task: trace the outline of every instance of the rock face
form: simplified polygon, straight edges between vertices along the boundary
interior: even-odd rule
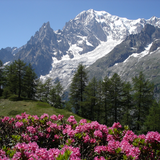
[[[90,78],[94,77],[95,75],[98,79],[102,79],[106,76],[111,76],[115,73],[118,73],[124,81],[131,81],[134,76],[139,74],[141,70],[145,75],[147,79],[151,80],[155,84],[157,93],[158,92],[160,92],[160,73],[159,75],[160,67],[159,63],[160,59],[160,28],[152,26],[153,25],[148,24],[147,23],[143,29],[142,29],[140,33],[134,35],[130,35],[121,43],[115,47],[112,51],[102,58],[97,60],[97,61],[88,68]]]
[[[134,52],[140,53],[143,51],[147,44],[159,37],[159,31],[154,27],[160,27],[160,18],[153,17],[147,20],[144,19],[130,20],[116,16],[114,16],[104,11],[97,11],[90,9],[91,10],[84,11],[79,14],[73,19],[66,23],[62,30],[54,31],[50,26],[49,22],[43,24],[41,28],[31,38],[25,45],[16,50],[19,52],[13,55],[11,51],[3,50],[3,53],[0,51],[0,56],[9,58],[5,58],[4,62],[14,60],[19,58],[27,63],[31,63],[34,68],[37,75],[43,79],[50,77],[54,80],[58,78],[62,82],[63,86],[67,87],[71,81],[73,75],[79,63],[82,63],[88,67],[95,63],[99,59],[105,56],[110,56],[110,60],[107,63],[108,67],[112,67],[116,63],[122,62],[129,56]],[[159,43],[160,42],[156,41],[150,51],[157,49],[159,47]],[[103,67],[100,68],[106,67],[106,62],[101,62]],[[116,53],[110,53],[115,46]],[[95,70],[99,71],[98,67],[90,70]],[[122,42],[121,47],[117,46]],[[99,62],[99,68],[101,65]],[[1,56],[3,54],[6,56]],[[100,74],[104,72],[99,72]],[[124,48],[126,51],[125,53]]]

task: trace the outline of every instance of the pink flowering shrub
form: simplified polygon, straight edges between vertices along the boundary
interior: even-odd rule
[[[80,120],[78,124],[74,117],[75,116],[70,116],[64,124],[63,115],[54,115],[50,116],[44,113],[43,115],[39,117],[36,115],[31,116],[31,115],[24,113],[20,114],[22,115],[18,115],[14,118],[6,117],[0,118],[0,159],[7,160],[16,160],[20,159],[29,160],[60,160],[64,159],[77,160],[83,159],[92,160],[102,160],[106,159],[119,160],[124,159],[129,160],[148,159],[152,160],[156,159],[160,159],[160,134],[157,132],[149,132],[145,135],[136,135],[133,131],[126,129],[122,129],[121,123],[114,123],[112,127],[108,127],[95,121],[89,123],[84,119]]]

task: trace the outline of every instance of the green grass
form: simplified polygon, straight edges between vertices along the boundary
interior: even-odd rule
[[[64,109],[61,109],[55,108],[47,103],[43,102],[35,101],[28,101],[30,100],[23,101],[11,101],[7,99],[0,99],[0,116],[5,116],[14,117],[18,114],[20,114],[26,112],[28,114],[41,116],[42,114],[46,113],[50,116],[54,114],[57,115],[62,114],[60,115],[64,115],[65,120],[66,119],[72,114],[79,123],[80,118],[81,119],[83,118],[75,114]]]

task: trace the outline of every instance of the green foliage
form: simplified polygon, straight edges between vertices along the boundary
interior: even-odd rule
[[[145,127],[146,131],[145,129],[146,133],[148,130],[151,131],[156,131],[160,132],[160,124],[159,126],[160,118],[160,103],[157,103],[156,100],[150,108],[149,111],[149,115],[147,115],[145,122],[145,126],[146,128]]]
[[[11,95],[8,99],[12,101],[17,101],[21,99],[16,95]]]
[[[94,120],[94,115],[95,115],[94,111],[96,107],[97,103],[97,94],[98,96],[97,89],[97,84],[98,86],[96,78],[94,77],[89,83],[86,87],[83,94],[83,99],[81,111],[82,112],[81,114],[82,116],[87,118],[91,120]]]
[[[131,94],[132,90],[132,87],[130,83],[128,82],[126,83],[124,83],[123,90],[123,94],[122,105],[123,105],[122,109],[123,115],[121,120],[121,124],[124,125],[128,125],[130,129],[131,127],[132,129],[133,120],[131,115],[133,108],[133,103],[132,92]]]
[[[3,95],[2,93],[4,99],[5,99],[9,98],[12,94],[9,88],[7,87],[5,87],[3,91]]]
[[[144,124],[145,118],[146,120],[146,115],[150,114],[149,113],[149,108],[151,107],[154,100],[153,93],[154,85],[148,80],[146,80],[142,72],[140,72],[138,77],[136,76],[132,79],[133,83],[133,89],[134,93],[133,94],[135,110],[134,114],[136,126],[136,129],[137,131],[141,130]]]
[[[4,78],[3,78],[5,82],[4,81],[3,86],[4,90],[3,97],[6,98],[10,97],[10,95],[17,95],[19,99],[23,97],[26,98],[33,99],[35,94],[35,83],[36,75],[30,64],[27,67],[26,63],[25,63],[19,59],[17,60],[16,60],[12,63],[11,64],[4,67]]]
[[[111,112],[111,114],[112,112],[114,116],[113,118],[114,122],[118,122],[120,120],[121,116],[122,101],[123,93],[123,85],[122,80],[121,80],[119,75],[116,73],[111,77],[110,81],[111,79],[111,85],[110,96]]]
[[[12,110],[7,114],[10,116],[14,116],[21,113],[21,112],[16,110]]]
[[[72,82],[70,86],[70,94],[69,96],[70,102],[72,106],[73,108],[74,106],[75,112],[76,114],[81,115],[83,112],[81,107],[82,107],[83,98],[83,94],[88,81],[87,74],[87,73],[85,68],[86,67],[81,64],[79,64],[79,65],[76,72],[73,77]]]
[[[57,160],[69,160],[71,153],[71,151],[70,150],[66,150],[62,156],[60,153],[56,159]]]
[[[49,100],[52,105],[56,108],[62,108],[63,106],[62,98],[63,96],[63,88],[60,82],[58,82],[60,81],[56,82],[54,86],[52,86],[52,90],[51,88],[49,95]]]

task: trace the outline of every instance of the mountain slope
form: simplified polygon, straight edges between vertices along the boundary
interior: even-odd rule
[[[52,64],[52,68],[48,75],[42,76],[40,78],[45,79],[46,77],[50,77],[53,79],[58,79],[62,82],[65,87],[69,85],[71,81],[73,75],[79,63],[82,63],[88,67],[92,64],[97,60],[108,54],[114,47],[122,42],[125,38],[131,34],[136,34],[140,32],[146,24],[152,24],[159,27],[160,25],[160,19],[153,17],[148,20],[141,19],[135,20],[129,20],[125,18],[121,18],[117,16],[113,16],[108,13],[104,11],[99,11],[90,10],[82,12],[73,19],[66,23],[66,24],[62,31],[59,31],[59,34],[64,36],[67,40],[70,47],[66,53],[68,54],[64,54],[58,61],[56,57],[52,57],[53,61]]]
[[[125,40],[127,36],[133,34],[132,36],[138,33],[140,33],[146,24],[150,24],[154,26],[160,27],[160,18],[153,17],[147,20],[143,19],[131,20],[112,15],[104,11],[97,11],[90,9],[91,10],[84,11],[79,14],[73,19],[66,23],[66,24],[62,30],[54,31],[50,26],[49,22],[43,24],[41,28],[31,38],[27,43],[19,49],[18,53],[13,57],[13,60],[20,58],[20,59],[32,64],[38,76],[44,80],[48,77],[52,77],[54,82],[54,80],[58,79],[62,82],[63,86],[67,87],[70,83],[73,75],[79,63],[82,63],[88,67],[94,63],[99,59],[107,55],[110,51],[124,40]],[[133,52],[131,51],[123,57],[119,57],[120,54],[115,54],[115,59],[113,63],[109,62],[111,66],[122,61]],[[139,45],[138,52],[142,51],[141,45]],[[133,47],[136,42],[132,42]],[[100,71],[99,74],[103,74]],[[117,53],[122,51],[117,51]]]
[[[159,75],[160,67],[159,63],[160,57],[160,28],[155,27],[151,25],[147,24],[142,30],[139,34],[131,35],[126,38],[123,42],[115,47],[112,51],[102,58],[98,60],[92,65],[88,68],[90,75],[90,79],[94,76],[98,77],[99,79],[104,78],[107,74],[107,76],[111,76],[115,73],[118,73],[124,81],[131,81],[134,76],[139,74],[141,70],[145,75],[147,79],[151,80],[155,84],[157,88],[155,89],[159,90],[160,88],[160,73]]]

